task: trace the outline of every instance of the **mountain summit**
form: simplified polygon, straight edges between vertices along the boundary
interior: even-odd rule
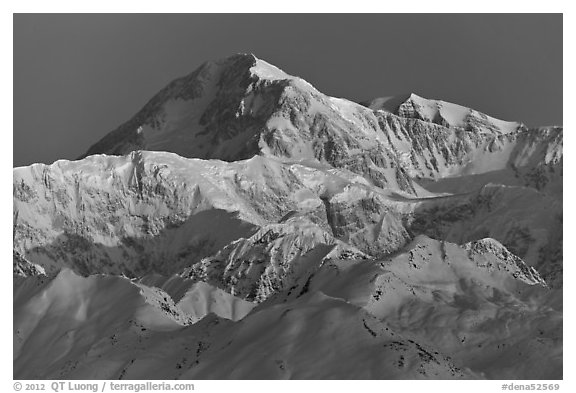
[[[255,127],[264,127],[264,116],[271,116],[272,107],[277,105],[282,91],[290,82],[298,80],[275,67],[257,58],[251,54],[238,54],[227,58],[204,63],[191,74],[175,80],[157,94],[131,119],[109,134],[89,149],[86,155],[102,153],[111,154],[126,154],[133,150],[160,150],[174,152],[184,157],[215,158],[233,160],[247,157],[254,152],[249,152],[251,139],[256,133]]]
[[[397,96],[377,98],[365,104],[369,108],[375,110],[382,110],[396,114],[402,117],[414,118],[448,127],[455,127],[464,129],[473,132],[481,132],[485,130],[490,130],[495,133],[508,134],[527,129],[522,123],[505,121],[494,118],[470,108],[440,100],[432,100],[424,98],[412,93],[408,97],[402,96]]]

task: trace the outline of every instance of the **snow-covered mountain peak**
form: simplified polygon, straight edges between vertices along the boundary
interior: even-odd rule
[[[415,94],[377,99],[366,107],[347,100],[324,95],[303,79],[293,76],[251,54],[238,54],[224,59],[206,63],[189,75],[174,81],[154,97],[138,114],[90,148],[88,154],[102,153],[123,155],[135,150],[171,151],[183,157],[237,161],[260,155],[291,162],[297,161],[315,165],[343,168],[360,175],[376,186],[415,195],[423,194],[413,179],[478,174],[502,169],[515,160],[519,138],[517,130],[523,129],[519,123],[501,121],[466,107],[442,101],[426,99]],[[529,158],[512,164],[516,166],[537,165],[541,154],[531,146],[522,150]],[[561,147],[561,134],[552,142]],[[559,149],[551,149],[556,158]]]
[[[522,123],[511,121],[505,121],[489,116],[474,109],[442,100],[432,99],[425,98],[415,93],[376,98],[362,104],[375,111],[381,111],[401,116],[401,117],[417,119],[451,128],[462,129],[469,131],[491,132],[497,134],[510,134],[526,128]]]
[[[401,116],[418,118],[425,121],[431,122],[449,127],[456,127],[468,130],[473,130],[490,131],[502,134],[507,134],[515,132],[524,126],[520,123],[500,120],[464,106],[444,101],[424,98],[414,93],[412,93],[408,99],[398,107],[398,114]]]
[[[530,285],[537,285],[547,286],[545,282],[534,268],[528,265],[518,257],[506,249],[506,247],[496,240],[491,238],[485,238],[462,245],[468,252],[468,256],[480,266],[484,267],[489,270],[503,270],[509,272],[513,277]]]

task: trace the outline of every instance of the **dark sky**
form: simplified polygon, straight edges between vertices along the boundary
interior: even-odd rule
[[[334,14],[290,15],[286,14],[200,15],[196,14],[168,15],[30,15],[16,14],[14,21],[14,166],[37,162],[49,163],[61,158],[74,159],[86,151],[89,146],[132,116],[159,90],[172,80],[192,71],[204,61],[217,59],[239,52],[250,52],[291,74],[301,76],[325,94],[361,101],[369,98],[414,92],[428,98],[437,98],[467,106],[506,120],[518,120],[530,125],[562,124],[562,14],[487,15],[429,14]]]

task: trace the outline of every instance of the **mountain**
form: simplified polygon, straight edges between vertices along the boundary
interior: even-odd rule
[[[506,122],[455,104],[410,95],[375,99],[362,104],[324,95],[307,82],[249,54],[240,54],[205,64],[161,90],[134,117],[104,137],[77,160],[13,168],[14,376],[21,379],[174,379],[562,379],[562,254],[563,128],[558,126],[530,128],[518,122]]]
[[[152,98],[135,116],[92,146],[86,154],[127,154],[133,150],[156,150],[173,152],[185,157],[234,161],[249,158],[256,154],[286,161],[311,161],[349,170],[368,178],[375,186],[395,188],[413,194],[423,193],[412,178],[435,179],[449,177],[490,173],[506,170],[510,181],[519,177],[521,183],[532,182],[543,188],[549,180],[548,171],[561,170],[562,151],[562,127],[529,129],[520,123],[501,121],[471,109],[440,101],[427,100],[413,94],[392,113],[373,105],[368,108],[345,99],[326,96],[301,78],[291,76],[253,55],[241,54],[219,61],[206,63],[190,74],[174,81]]]

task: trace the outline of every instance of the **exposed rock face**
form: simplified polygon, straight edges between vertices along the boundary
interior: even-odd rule
[[[44,268],[38,265],[32,263],[25,258],[18,252],[15,249],[13,252],[13,275],[16,276],[26,277],[35,276],[46,275]]]
[[[364,105],[324,95],[307,82],[250,55],[237,55],[205,65],[165,87],[134,117],[91,147],[83,159],[14,168],[14,302],[15,378],[194,378],[497,378],[562,378],[562,127],[528,128],[521,123],[500,121],[469,108],[413,95],[378,99]]]
[[[534,268],[527,265],[519,258],[506,249],[503,245],[491,238],[487,238],[467,243],[463,246],[468,252],[468,257],[478,264],[476,266],[484,267],[489,271],[503,270],[511,274],[515,278],[530,285],[541,285],[546,286],[545,282]]]

